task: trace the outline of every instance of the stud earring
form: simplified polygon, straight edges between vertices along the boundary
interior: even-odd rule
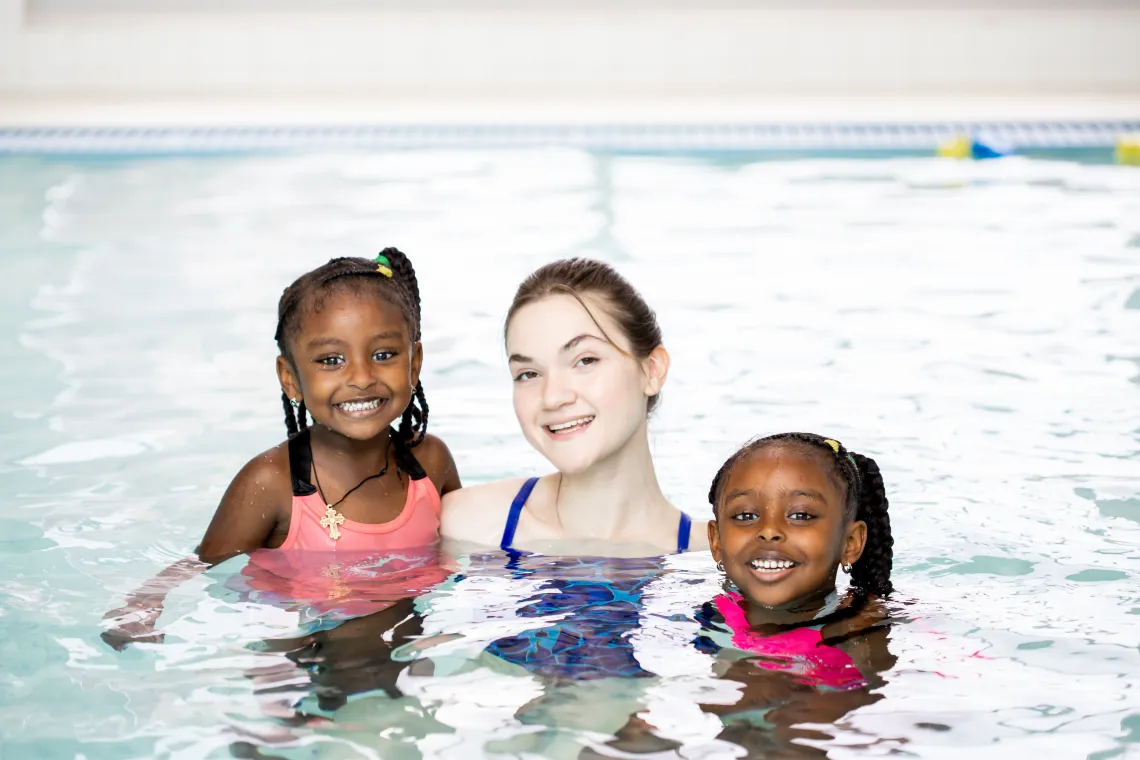
[[[724,572],[725,568],[722,562],[717,562],[716,566],[719,571]]]
[[[296,399],[290,399],[290,404],[291,404],[293,408],[298,408],[300,404],[300,402]]]

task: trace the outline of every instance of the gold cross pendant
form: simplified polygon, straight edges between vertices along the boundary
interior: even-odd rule
[[[339,539],[341,535],[339,526],[345,522],[345,518],[331,505],[327,505],[325,516],[321,518],[320,523],[322,527],[328,528],[329,532],[329,537],[334,540]]]

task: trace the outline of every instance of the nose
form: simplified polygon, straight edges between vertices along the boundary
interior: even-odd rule
[[[561,372],[547,373],[543,380],[543,391],[542,398],[544,409],[558,409],[573,402],[576,398],[575,392]]]
[[[374,367],[372,360],[363,361],[352,361],[348,368],[348,375],[345,382],[348,386],[358,390],[367,390],[373,387],[378,381],[373,373]]]
[[[761,512],[756,534],[756,540],[765,543],[782,542],[785,538],[782,521],[774,510],[766,510]]]

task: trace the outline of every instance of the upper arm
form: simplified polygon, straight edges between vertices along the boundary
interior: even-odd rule
[[[291,487],[287,456],[282,456],[279,447],[255,458],[245,465],[226,490],[197,550],[199,556],[203,562],[217,562],[239,553],[247,552],[264,547],[279,521],[287,504],[291,505]]]
[[[512,496],[516,492],[521,481],[514,479],[467,487],[447,494],[442,501],[441,534],[444,538],[477,542],[488,545],[497,545],[502,535]]]
[[[437,488],[441,496],[462,488],[458,470],[453,458],[446,444],[438,437],[428,434],[416,449],[416,457],[432,482]]]

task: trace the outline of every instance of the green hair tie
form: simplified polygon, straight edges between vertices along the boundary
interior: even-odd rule
[[[374,260],[377,265],[377,272],[389,278],[393,276],[390,260],[383,254],[378,254]]]

